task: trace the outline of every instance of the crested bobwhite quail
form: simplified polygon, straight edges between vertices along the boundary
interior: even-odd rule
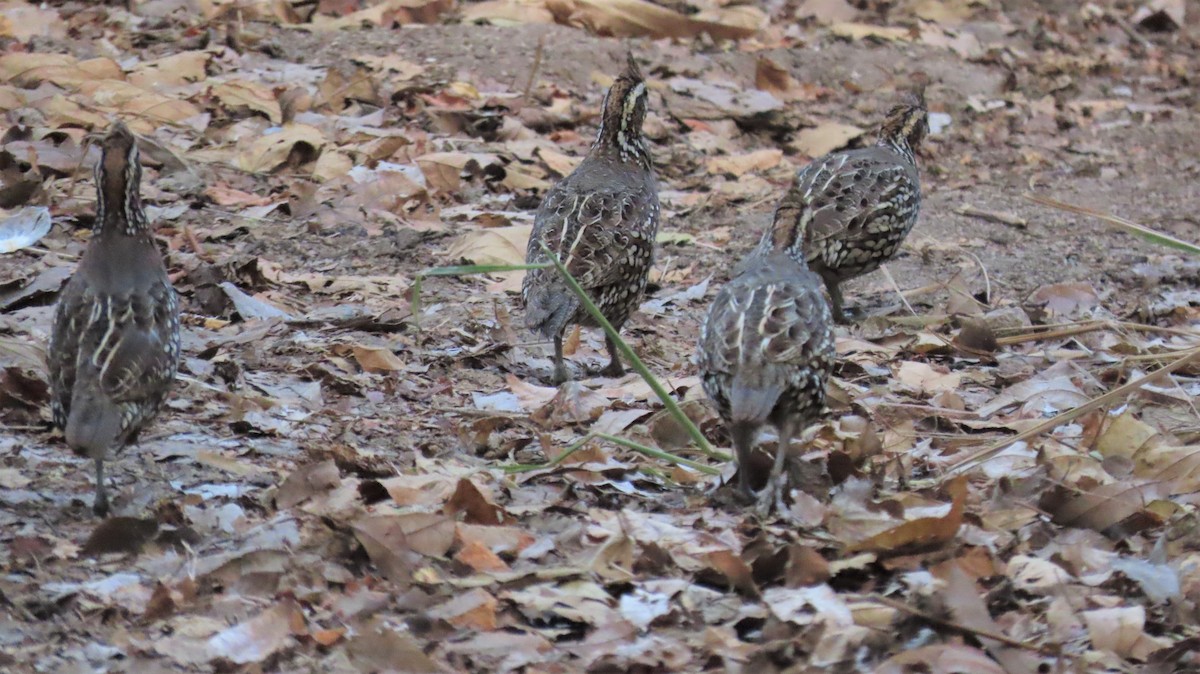
[[[839,323],[847,323],[840,283],[868,273],[893,257],[918,218],[921,199],[919,175],[914,153],[928,130],[926,106],[922,87],[890,110],[880,127],[878,142],[872,147],[832,153],[815,160],[800,170],[780,206],[793,216],[792,226],[802,231],[790,253],[806,260],[808,267],[823,279],[830,295],[832,315]],[[770,246],[770,233],[763,237],[761,248]]]
[[[173,382],[180,357],[179,304],[140,201],[141,168],[135,136],[121,123],[116,121],[101,142],[102,156],[95,170],[98,200],[94,232],[75,272],[61,294],[56,310],[48,360],[52,390],[51,404],[54,423],[64,431],[67,443],[77,454],[92,458],[97,472],[93,512],[103,517],[108,510],[102,465],[109,452],[121,450],[157,414]]]
[[[548,260],[539,243],[544,242],[574,276],[610,323],[619,330],[642,299],[653,258],[660,211],[655,176],[642,131],[647,105],[647,89],[642,75],[630,55],[625,71],[617,78],[605,96],[598,134],[587,155],[573,172],[549,190],[537,211],[527,250],[527,263],[543,263]],[[596,325],[554,268],[528,271],[522,289],[527,328],[555,341],[554,382],[561,383],[570,377],[563,358],[563,335],[568,324]],[[614,340],[606,339],[611,361],[601,372],[607,376],[619,376],[624,372]]]
[[[730,430],[738,464],[739,489],[747,497],[753,496],[753,482],[763,481],[755,472],[752,454],[760,428],[769,424],[779,432],[779,442],[772,471],[758,499],[760,511],[769,511],[772,494],[778,504],[782,494],[782,474],[791,440],[824,413],[826,383],[835,359],[834,337],[829,307],[820,290],[820,278],[806,267],[803,259],[787,254],[797,231],[788,218],[794,214],[785,209],[776,211],[774,224],[767,234],[772,247],[754,252],[740,266],[738,275],[720,290],[705,317],[698,345],[699,365],[704,389]]]

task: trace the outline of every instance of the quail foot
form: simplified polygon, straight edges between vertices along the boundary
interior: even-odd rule
[[[921,200],[920,180],[914,153],[929,129],[923,88],[915,93],[906,94],[903,101],[890,110],[880,127],[878,142],[872,147],[832,153],[816,159],[799,171],[780,205],[780,210],[789,223],[801,232],[787,252],[797,259],[803,258],[810,269],[822,278],[829,292],[833,318],[840,323],[850,322],[845,310],[840,283],[871,272],[893,257],[918,218]],[[768,231],[760,244],[760,251],[771,248],[771,235]]]
[[[135,136],[121,123],[116,121],[102,140],[102,157],[95,170],[98,201],[93,235],[75,272],[61,294],[56,309],[48,359],[52,392],[51,404],[54,423],[64,431],[66,442],[77,454],[92,459],[97,473],[93,511],[103,517],[109,510],[102,468],[107,457],[135,439],[139,431],[158,414],[175,377],[180,355],[179,304],[140,201],[141,168]]]
[[[617,77],[605,96],[598,136],[584,159],[573,172],[548,191],[536,214],[526,256],[527,264],[547,262],[542,242],[557,256],[612,325],[619,331],[641,300],[653,260],[660,211],[654,170],[641,130],[647,107],[646,83],[631,55],[624,73]],[[559,384],[570,378],[563,354],[563,334],[570,324],[597,325],[554,268],[527,271],[522,290],[528,329],[554,341],[554,383]],[[606,338],[610,361],[601,374],[618,377],[624,372],[614,340]]]

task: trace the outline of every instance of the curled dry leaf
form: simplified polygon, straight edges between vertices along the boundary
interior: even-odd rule
[[[469,263],[484,265],[516,265],[524,263],[527,243],[532,229],[532,225],[513,225],[515,226],[490,228],[469,232],[461,236],[452,244],[445,257],[451,262],[465,261]]]
[[[43,82],[47,81],[69,90],[74,89],[85,82],[94,82],[100,80],[121,80],[124,76],[123,71],[115,61],[107,58],[100,58],[80,61],[69,55],[40,53],[10,52],[0,57],[0,81],[9,82],[21,87],[32,88]]]
[[[500,26],[520,24],[543,24],[554,23],[556,16],[547,8],[545,0],[488,0],[480,3],[472,3],[463,8],[462,17],[465,22],[485,22]]]
[[[147,90],[126,82],[111,79],[107,80],[81,82],[78,87],[79,93],[95,101],[102,101],[104,107],[132,117],[147,127],[147,131],[153,128],[152,124],[167,122],[178,122],[200,116],[202,112],[200,108],[189,102]]]
[[[236,664],[245,664],[261,662],[289,645],[292,641],[293,633],[303,630],[306,620],[294,600],[285,599],[273,607],[244,622],[224,630],[212,636],[207,642],[209,660],[223,659]]]
[[[1111,652],[1122,657],[1145,662],[1148,655],[1154,651],[1169,645],[1169,640],[1159,637],[1153,637],[1145,633],[1146,611],[1144,606],[1105,608],[1084,611],[1082,616],[1087,627],[1089,637],[1094,647],[1098,649]]]
[[[415,159],[416,164],[420,167],[430,188],[442,192],[458,192],[463,178],[481,174],[489,176],[493,179],[503,178],[504,172],[497,157],[493,155],[481,153],[449,152],[438,152],[420,156]]]
[[[221,101],[224,106],[234,110],[245,109],[262,114],[274,124],[282,124],[282,110],[279,102],[271,89],[263,85],[242,79],[233,79],[214,84],[211,89],[211,94]]]
[[[819,157],[844,147],[852,140],[860,136],[864,133],[863,129],[852,125],[833,122],[827,122],[814,127],[802,129],[796,136],[790,144],[799,154],[810,157]]]
[[[830,31],[834,36],[851,40],[875,39],[885,41],[912,40],[911,32],[908,28],[878,26],[869,24],[850,22],[842,22],[830,25]]]
[[[14,213],[0,216],[0,254],[10,253],[31,246],[37,242],[50,231],[51,223],[50,210],[45,207],[25,207]]]
[[[584,27],[599,35],[622,37],[691,38],[707,33],[716,39],[740,39],[755,36],[767,23],[767,17],[759,8],[748,5],[714,7],[692,15],[686,15],[643,0],[546,0],[546,6],[559,23]]]
[[[130,83],[143,88],[181,86],[189,83],[203,81],[207,76],[207,67],[212,57],[212,53],[200,51],[184,51],[141,63],[130,72],[127,79]]]
[[[269,172],[285,164],[302,164],[315,158],[326,144],[326,139],[320,129],[304,124],[292,123],[255,140],[237,159],[237,168],[252,173]]]

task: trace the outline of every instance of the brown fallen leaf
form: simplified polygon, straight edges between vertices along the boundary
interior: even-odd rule
[[[472,540],[466,544],[455,554],[454,559],[459,562],[464,564],[479,573],[500,573],[512,570],[502,559],[481,542],[477,540]]]
[[[1003,667],[990,658],[981,650],[965,645],[940,644],[903,651],[891,657],[876,668],[873,674],[909,674],[917,671],[929,674],[1008,674]]]
[[[906,522],[898,526],[848,546],[844,551],[848,554],[867,551],[892,555],[909,553],[915,549],[920,550],[939,547],[953,540],[962,524],[967,492],[967,481],[965,476],[959,476],[946,485],[946,490],[953,499],[949,514],[943,517],[920,518]]]
[[[388,347],[354,344],[349,347],[354,359],[365,372],[372,373],[386,373],[402,371],[407,367],[406,363],[402,360]],[[335,348],[335,352],[342,351]]]
[[[833,122],[827,122],[811,128],[806,128],[797,133],[790,145],[799,153],[805,156],[815,158],[845,147],[852,140],[862,135],[864,130],[852,125]]]
[[[782,150],[774,149],[764,149],[744,154],[714,158],[709,160],[707,167],[708,172],[712,174],[728,174],[735,177],[739,177],[749,172],[760,172],[774,168],[781,163],[783,155]]]
[[[329,460],[301,467],[291,473],[283,482],[276,491],[275,498],[276,507],[283,510],[290,508],[320,493],[328,492],[340,484],[341,480],[337,465],[333,460]]]
[[[981,591],[956,562],[938,570],[943,572],[935,574],[948,584],[940,595],[955,620],[980,634],[993,634],[1006,636],[1003,630],[992,618],[984,601],[980,595]],[[1037,657],[1033,653],[1019,650],[995,640],[980,636],[978,637],[992,657],[1002,664],[1007,674],[1033,674],[1038,671]]]
[[[490,525],[500,525],[510,523],[514,521],[503,508],[493,503],[483,491],[472,481],[466,478],[460,478],[455,491],[445,505],[444,512],[451,517],[461,513],[465,516],[463,521],[469,524]]]
[[[852,40],[874,39],[886,41],[911,40],[913,35],[909,29],[900,27],[890,27],[851,22],[840,22],[830,26],[830,31],[834,36]]]
[[[753,571],[750,567],[741,557],[730,550],[716,550],[705,555],[704,560],[712,570],[719,574],[736,590],[748,598],[761,598],[761,593],[753,577]]]
[[[465,593],[459,594],[445,603],[430,609],[428,613],[431,617],[444,619],[450,624],[463,629],[474,631],[492,631],[499,627],[497,618],[498,600],[484,589],[476,588]]]

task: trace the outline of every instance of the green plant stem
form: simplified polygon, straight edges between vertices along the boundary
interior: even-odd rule
[[[723,461],[728,461],[732,458],[713,449],[699,429],[686,415],[664,387],[657,380],[644,363],[628,345],[558,258],[543,242],[538,242],[566,283],[592,317],[616,345],[621,354],[650,387],[676,421],[683,426],[701,453],[709,457]]]
[[[721,474],[720,470],[711,466],[680,457],[660,449],[652,448],[630,440],[603,433],[596,433],[594,437],[631,449],[648,456],[693,469],[706,474],[716,476]]]
[[[512,474],[528,472],[545,469],[552,468],[560,464],[573,454],[584,447],[590,441],[598,436],[590,433],[581,439],[572,444],[558,456],[552,460],[542,464],[512,464],[500,467],[506,474]]]
[[[1133,235],[1153,243],[1189,253],[1193,255],[1200,255],[1200,246],[1176,238],[1164,233],[1115,215],[1033,194],[1024,194],[1025,198],[1039,204],[1062,210],[1096,218],[1106,222],[1115,227]]]
[[[432,268],[417,274],[410,289],[410,311],[415,326],[420,329],[421,295],[424,277],[457,276],[498,273],[514,271],[524,271],[549,268],[553,265],[547,263],[538,264],[496,265],[460,265]]]

